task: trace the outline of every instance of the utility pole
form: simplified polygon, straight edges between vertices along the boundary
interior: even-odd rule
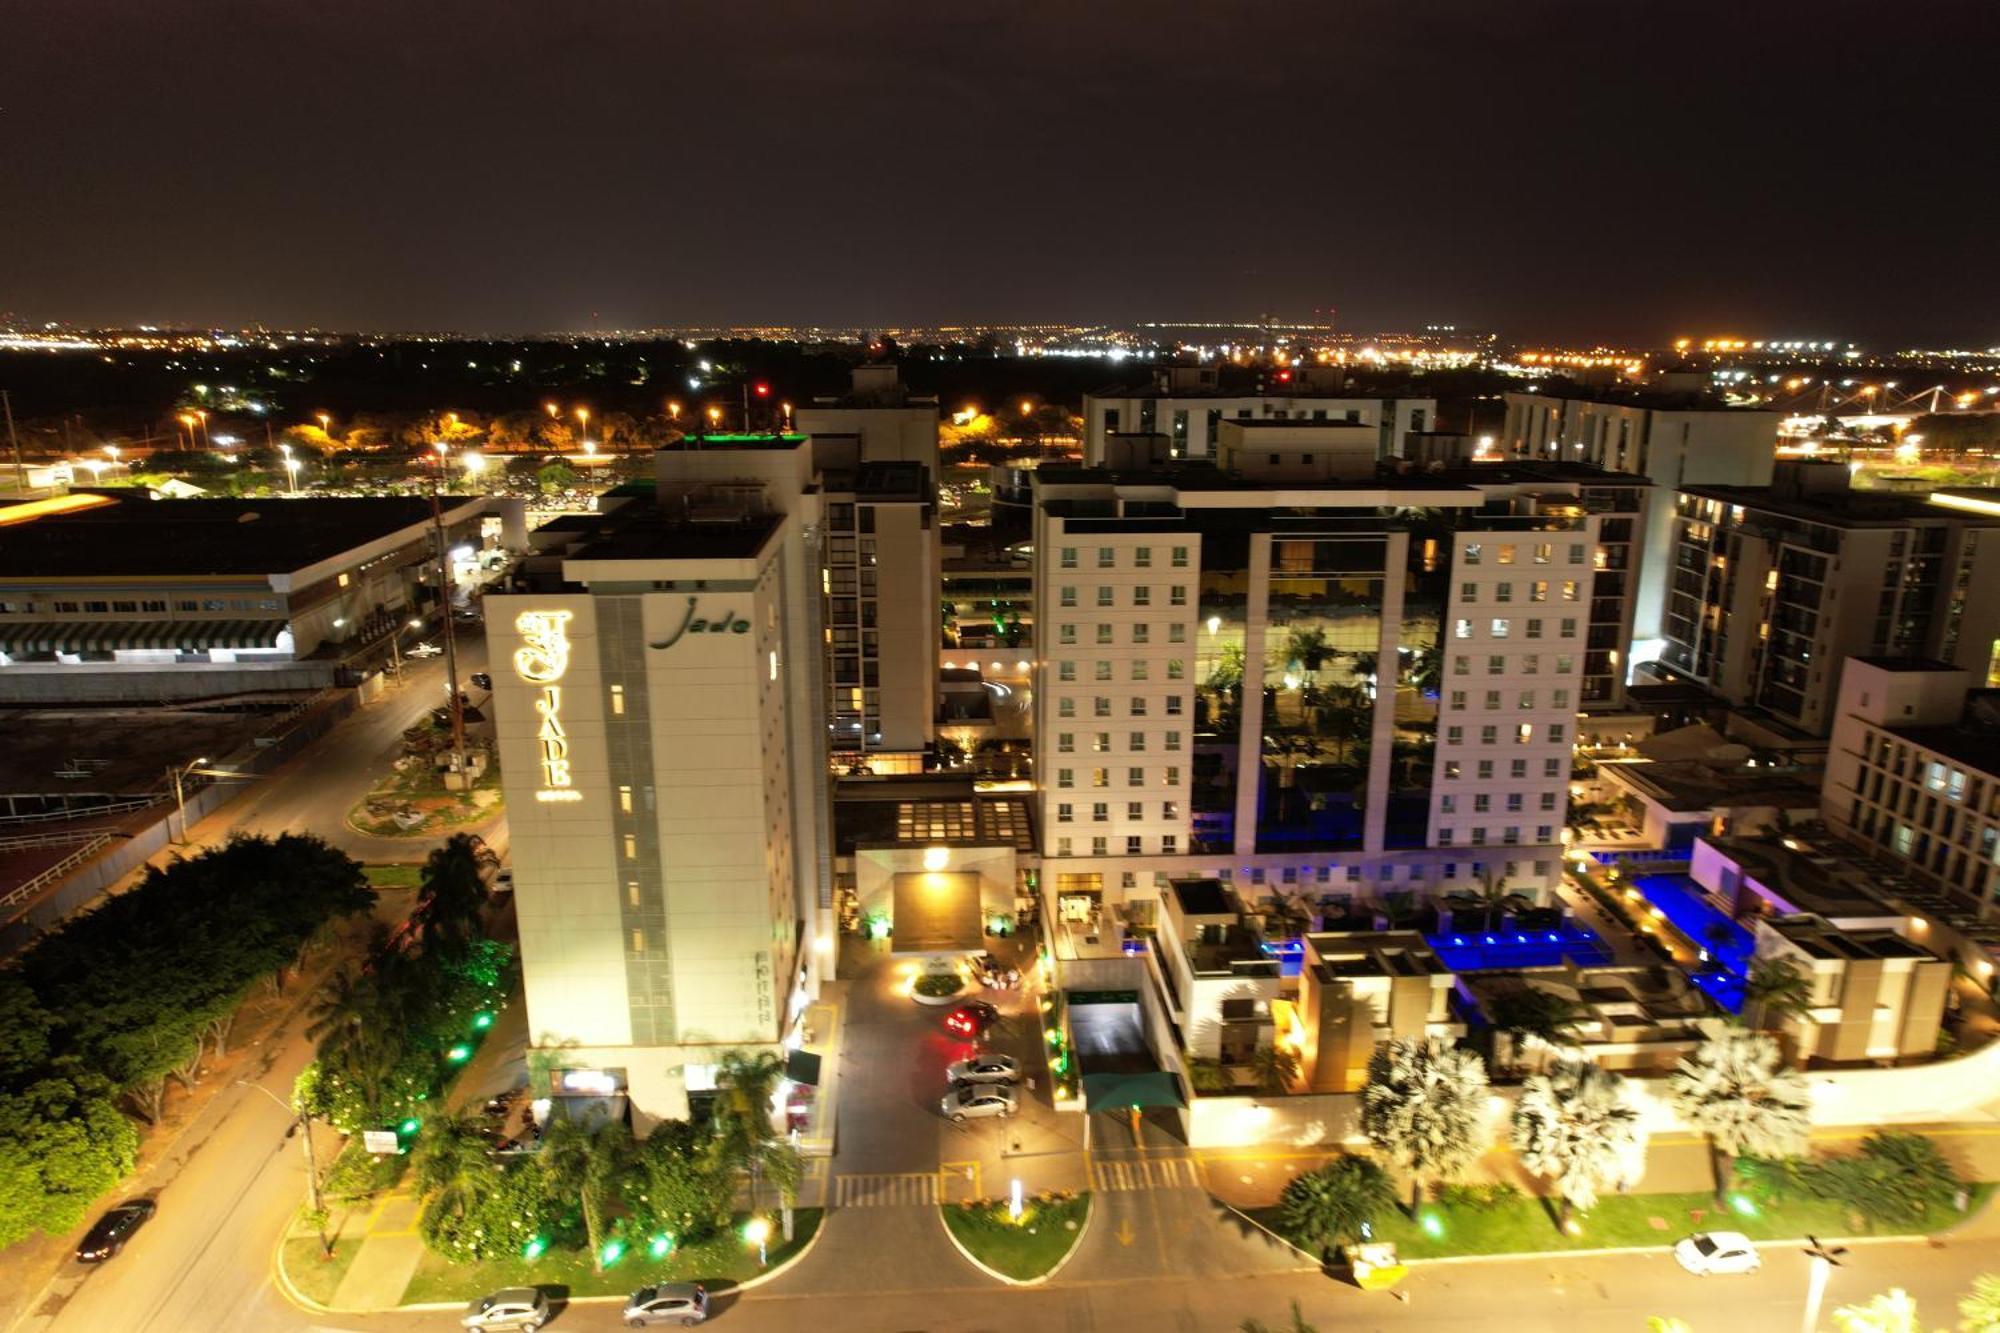
[[[456,666],[454,611],[451,602],[451,584],[446,532],[442,520],[440,493],[441,476],[445,465],[445,455],[441,451],[437,455],[437,472],[433,475],[431,491],[435,540],[437,552],[447,671],[454,768],[469,784],[470,776],[466,761],[463,711]]]
[[[27,475],[11,409],[11,396],[8,390],[0,390],[0,409],[4,409],[5,420],[17,476],[17,492],[24,499],[27,491]]]

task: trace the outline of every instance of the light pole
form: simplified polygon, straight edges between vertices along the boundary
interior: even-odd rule
[[[768,1241],[770,1233],[769,1221],[761,1217],[753,1217],[746,1225],[743,1233],[746,1241],[758,1247],[760,1267],[766,1267],[768,1263]]]
[[[1846,1247],[1837,1246],[1829,1247],[1808,1233],[1809,1248],[1804,1251],[1809,1260],[1808,1289],[1802,1327],[1803,1333],[1816,1333],[1819,1315],[1831,1270],[1840,1265],[1839,1257],[1847,1252]]]
[[[294,1118],[293,1123],[287,1130],[287,1138],[295,1131],[303,1130],[302,1145],[306,1163],[309,1207],[316,1214],[323,1212],[323,1200],[321,1195],[311,1129],[312,1119],[307,1113],[286,1102],[261,1084],[238,1078],[236,1085],[253,1088],[265,1095]],[[322,1228],[321,1238],[322,1248],[330,1250]]]
[[[458,686],[455,638],[455,614],[452,604],[448,546],[439,495],[448,447],[441,441],[436,443],[437,470],[433,475],[431,493],[433,523],[439,574],[440,608],[444,632],[449,710],[451,724],[453,771],[469,780],[465,743],[463,709]]]
[[[589,409],[580,407],[575,412],[580,424],[580,442],[587,442],[588,438],[587,432],[590,415]]]
[[[326,436],[330,439],[330,424],[331,418],[330,414],[323,412],[316,414],[316,418],[320,424],[322,430],[322,434]]]
[[[188,844],[188,828],[184,795],[184,778],[202,769],[208,762],[207,757],[199,757],[185,765],[169,766],[168,771],[180,823],[180,836],[177,841],[182,845]]]
[[[289,444],[280,444],[280,448],[283,458],[283,464],[288,474],[288,486],[290,494],[297,495],[296,479],[299,462],[293,455],[292,449]]]
[[[392,652],[393,670],[399,681],[402,669],[402,662],[399,642],[403,627],[398,627],[390,637],[390,644]],[[420,629],[423,623],[420,618],[413,618],[407,622],[407,627],[413,629]]]

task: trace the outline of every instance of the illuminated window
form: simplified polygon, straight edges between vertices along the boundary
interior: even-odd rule
[[[610,689],[610,695],[611,711],[613,715],[623,715],[625,711],[625,701],[624,688],[622,684],[611,684]]]
[[[618,789],[618,800],[621,811],[629,814],[633,811],[632,794],[632,787],[622,784]]]

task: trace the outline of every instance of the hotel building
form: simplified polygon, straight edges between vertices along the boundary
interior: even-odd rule
[[[1161,369],[1153,383],[1106,389],[1084,398],[1084,462],[1094,466],[1105,464],[1113,439],[1120,435],[1159,435],[1165,438],[1170,458],[1215,460],[1220,453],[1221,427],[1225,421],[1284,421],[1366,428],[1377,458],[1403,457],[1408,436],[1436,429],[1437,407],[1433,399],[1357,395],[1345,392],[1345,368],[1301,365],[1267,372],[1251,392],[1224,386],[1217,366],[1178,366]]]

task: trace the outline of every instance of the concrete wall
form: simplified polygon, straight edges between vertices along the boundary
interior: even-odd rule
[[[37,705],[65,705],[87,703],[162,703],[262,691],[319,690],[334,684],[336,663],[286,661],[269,663],[200,664],[96,663],[85,666],[50,663],[15,664],[0,670],[0,704]]]

